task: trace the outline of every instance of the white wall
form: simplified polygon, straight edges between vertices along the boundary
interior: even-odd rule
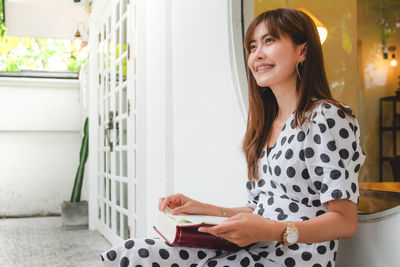
[[[194,0],[165,1],[162,5],[156,5],[156,1],[146,1],[147,16],[146,21],[146,86],[147,124],[147,174],[146,178],[148,185],[146,203],[148,234],[153,234],[151,227],[158,218],[157,204],[158,198],[166,194],[171,194],[180,192],[204,202],[227,206],[240,206],[246,203],[245,183],[246,179],[246,165],[241,149],[242,139],[245,132],[245,119],[244,108],[238,100],[239,87],[234,67],[232,68],[231,32],[230,1]]]
[[[245,191],[246,169],[245,160],[241,150],[242,139],[245,132],[245,122],[236,98],[233,74],[231,70],[231,54],[229,49],[231,40],[229,34],[230,23],[228,13],[228,1],[190,1],[181,0],[173,1],[171,13],[172,21],[173,116],[174,148],[174,165],[175,191],[185,193],[203,201],[230,206],[243,205],[245,201]]]
[[[398,253],[400,246],[398,240],[400,233],[399,227],[400,221],[400,206],[395,207],[381,212],[369,214],[359,214],[359,223],[357,233],[350,239],[345,239],[340,241],[336,264],[337,266],[344,267],[352,267],[356,266],[369,267],[399,266],[400,258],[400,254]]]
[[[1,167],[0,180],[0,216],[16,216],[53,213],[60,213],[62,201],[69,200],[79,159],[79,152],[81,140],[81,114],[79,84],[78,80],[13,78],[0,78],[0,163]],[[87,199],[87,190],[84,183],[82,199]]]

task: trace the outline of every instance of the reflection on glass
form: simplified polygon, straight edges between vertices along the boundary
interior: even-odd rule
[[[97,178],[97,186],[98,184],[97,194],[98,196],[102,196],[102,175],[98,175]]]
[[[127,177],[128,171],[128,166],[127,151],[122,151],[122,175],[123,177]]]
[[[127,4],[128,0],[122,0],[122,16],[125,15],[125,14],[127,10]]]
[[[116,64],[115,79],[115,86],[116,88],[119,84],[120,78],[119,80],[120,72],[120,65],[118,64]]]
[[[112,213],[111,208],[112,207],[108,206],[108,224],[109,228],[112,228],[112,224],[111,213]]]
[[[115,104],[116,118],[116,120],[120,112],[120,105],[119,107],[120,101],[120,94],[119,89],[117,92],[116,90],[115,97]]]
[[[115,215],[116,227],[116,234],[119,236],[121,236],[121,231],[120,227],[121,225],[120,212],[116,211]]]
[[[107,173],[110,174],[111,174],[111,152],[107,152],[106,155],[107,153]]]
[[[106,190],[107,182],[106,177],[103,177],[103,189],[102,187],[103,194],[103,198],[106,198]]]
[[[122,112],[123,114],[127,113],[127,106],[128,102],[127,95],[127,88],[125,85],[122,89],[122,100],[121,98],[122,106]]]
[[[123,74],[122,79],[123,82],[127,80],[127,57],[125,56],[122,61]]]
[[[123,207],[124,209],[128,209],[128,184],[126,183],[122,183],[123,187],[122,185],[123,189],[122,189],[123,191]]]
[[[115,162],[116,166],[115,166],[116,168],[116,176],[119,176],[120,174],[120,151],[115,151],[116,159],[116,164]]]
[[[98,206],[97,204],[98,212],[97,216],[99,221],[101,221],[101,202],[102,201],[98,200]]]
[[[103,203],[103,222],[104,224],[108,223],[106,222],[107,218],[106,213],[106,205],[107,204]]]
[[[118,26],[115,31],[116,38],[116,42],[115,46],[116,50],[115,49],[116,53],[116,59],[118,59],[120,55],[121,50],[120,49],[120,44],[121,46],[120,39],[120,29]]]
[[[116,204],[118,206],[122,205],[121,204],[120,201],[121,203],[120,196],[120,183],[119,181],[115,181],[115,188]]]
[[[121,127],[122,135],[122,145],[127,145],[127,119],[123,119],[122,122],[122,129]]]
[[[119,22],[120,18],[120,3],[118,0],[116,7],[115,12],[116,10],[116,19],[115,24],[117,24]]]
[[[107,168],[106,169],[107,164],[106,157],[107,159],[106,154],[106,152],[104,152],[104,166],[103,164],[104,170],[103,169],[104,173],[106,172]]]
[[[111,192],[111,179],[107,179],[108,181],[108,199],[110,202],[112,197]]]
[[[108,18],[107,23],[107,31],[110,35],[111,31],[111,14]]]
[[[124,239],[128,239],[130,237],[129,234],[128,215],[127,217],[124,213],[123,218],[123,228],[124,230],[122,238]]]
[[[137,213],[137,200],[136,202],[137,198],[137,188],[136,184],[134,184],[133,193],[133,199],[135,199],[134,204],[135,202],[134,207],[134,213]]]

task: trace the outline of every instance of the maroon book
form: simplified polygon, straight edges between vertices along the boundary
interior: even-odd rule
[[[211,234],[197,231],[199,227],[216,225],[226,218],[224,217],[209,216],[193,215],[174,215],[161,213],[160,218],[156,226],[153,227],[158,234],[169,244],[173,246],[193,247],[211,249],[219,249],[233,251],[241,250],[241,248],[235,244],[225,239],[215,236]]]

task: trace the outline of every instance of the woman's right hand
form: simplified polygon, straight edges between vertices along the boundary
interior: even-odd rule
[[[166,208],[167,207],[171,208],[171,213],[175,215],[183,213],[188,214],[206,214],[206,205],[198,201],[192,199],[180,193],[172,195],[165,197],[161,197],[159,200],[159,204],[158,206],[160,211],[164,212]]]

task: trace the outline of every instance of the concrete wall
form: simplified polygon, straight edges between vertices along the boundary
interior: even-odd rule
[[[17,216],[54,213],[60,213],[62,201],[69,200],[79,158],[79,152],[81,140],[81,114],[79,84],[77,80],[38,79],[18,78],[0,78],[0,164],[1,168],[0,179],[0,216]],[[84,186],[82,198],[86,200],[87,192],[86,185]]]

